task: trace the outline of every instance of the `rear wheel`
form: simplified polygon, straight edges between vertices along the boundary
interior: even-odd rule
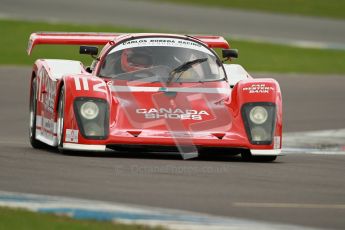
[[[33,148],[44,148],[45,146],[45,144],[36,139],[36,131],[37,107],[37,81],[35,77],[31,85],[30,101],[29,112],[29,137],[30,143]]]
[[[272,162],[276,160],[277,156],[253,156],[250,152],[250,150],[247,150],[243,152],[242,151],[241,156],[244,161],[259,162]]]

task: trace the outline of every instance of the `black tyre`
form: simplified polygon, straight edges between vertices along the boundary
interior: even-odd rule
[[[46,145],[40,141],[36,139],[36,126],[37,106],[37,83],[36,78],[34,78],[32,83],[31,86],[30,102],[29,111],[29,137],[30,143],[33,148],[38,148],[38,149],[46,147]]]
[[[57,112],[57,141],[60,152],[63,152],[63,142],[64,134],[63,136],[64,120],[64,115],[65,103],[65,99],[64,86],[62,86],[60,90],[58,105]]]

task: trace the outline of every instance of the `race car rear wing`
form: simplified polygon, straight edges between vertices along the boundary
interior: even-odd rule
[[[221,36],[203,35],[191,35],[191,37],[193,37],[197,39],[202,41],[202,42],[206,44],[211,48],[221,48],[226,49],[230,48],[230,46],[226,40]]]
[[[29,40],[27,50],[28,55],[30,55],[33,49],[36,45],[43,44],[60,45],[58,44],[65,45],[104,45],[113,40],[123,34],[113,33],[80,33],[70,32],[72,33],[66,32],[41,32],[37,33],[31,33]],[[195,35],[190,37],[193,37],[207,44],[211,48],[222,48],[226,49],[229,48],[229,44],[223,37],[219,36]]]
[[[79,33],[57,32],[41,32],[39,33],[31,33],[29,40],[27,50],[28,55],[30,55],[32,51],[35,46],[40,44],[63,45],[105,45],[110,41],[114,39],[121,34],[109,33]]]

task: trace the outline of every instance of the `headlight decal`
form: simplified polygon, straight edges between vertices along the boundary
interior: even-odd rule
[[[276,106],[274,103],[264,102],[259,102],[257,103],[248,103],[243,105],[242,110],[242,116],[247,134],[251,144],[260,145],[268,145],[272,144],[273,140],[276,121]]]
[[[109,107],[107,101],[103,99],[95,98],[90,98],[84,97],[82,98],[76,98],[74,102],[74,112],[76,116],[77,121],[80,132],[84,138],[90,139],[94,139],[99,140],[108,138],[109,128]]]

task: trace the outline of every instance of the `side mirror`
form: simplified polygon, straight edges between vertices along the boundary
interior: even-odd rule
[[[98,47],[88,46],[80,46],[80,48],[79,53],[82,54],[87,54],[93,56],[97,55],[98,53]]]
[[[234,58],[238,58],[238,50],[236,49],[223,49],[222,52],[222,57],[228,59]]]

